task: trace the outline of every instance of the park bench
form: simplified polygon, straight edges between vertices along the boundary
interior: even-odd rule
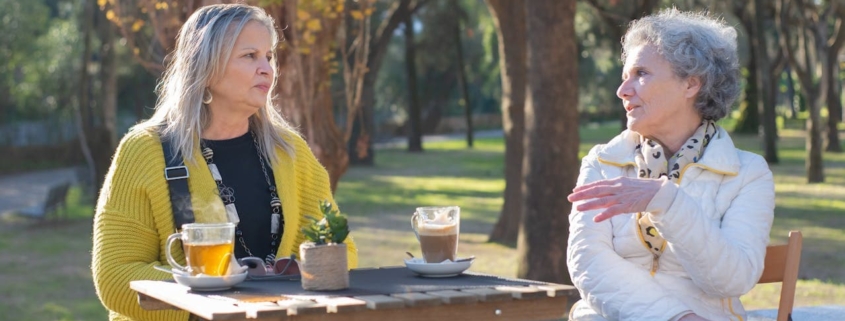
[[[50,187],[44,202],[35,206],[19,210],[16,213],[20,215],[41,219],[45,219],[54,216],[58,219],[61,214],[67,215],[66,200],[69,188],[70,188],[70,182],[61,182]]]

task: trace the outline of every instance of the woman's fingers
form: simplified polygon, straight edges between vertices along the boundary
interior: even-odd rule
[[[587,211],[597,209],[607,208],[615,204],[614,198],[610,197],[604,197],[600,198],[595,198],[591,200],[576,205],[576,210],[581,211]]]
[[[593,187],[607,185],[617,184],[620,178],[615,178],[613,179],[608,179],[600,180],[589,183],[582,185],[576,186],[573,190],[573,192],[576,192],[588,189]]]
[[[573,202],[590,199],[597,198],[614,194],[618,188],[616,185],[589,186],[585,185],[585,188],[578,190],[574,190],[573,193],[569,194],[567,198],[570,202]]]
[[[592,210],[604,210],[593,218],[595,222],[600,222],[617,215],[644,211],[662,184],[663,180],[649,179],[617,178],[595,182],[577,187],[566,197],[570,202],[575,203],[580,201],[584,202],[574,206],[576,211],[582,212]]]
[[[593,218],[594,222],[601,222],[610,218],[617,215],[625,214],[630,212],[624,204],[614,205],[609,207],[603,212],[597,215]]]

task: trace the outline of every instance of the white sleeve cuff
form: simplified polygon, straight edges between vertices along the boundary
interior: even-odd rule
[[[672,204],[679,189],[678,185],[669,180],[664,180],[660,188],[649,203],[646,208],[645,212],[648,212],[654,215],[659,215],[667,210]]]
[[[687,310],[676,315],[668,321],[677,321],[679,320],[686,315],[694,313],[692,310]]]

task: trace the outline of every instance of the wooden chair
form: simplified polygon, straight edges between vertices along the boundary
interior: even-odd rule
[[[802,235],[800,231],[790,231],[788,244],[784,245],[780,245],[768,246],[766,251],[764,271],[758,283],[768,283],[781,282],[782,284],[777,316],[777,321],[791,321],[798,274],[802,247]]]

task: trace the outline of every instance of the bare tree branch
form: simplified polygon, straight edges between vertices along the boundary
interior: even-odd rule
[[[601,5],[595,0],[587,0],[586,3],[592,6],[607,23],[611,25],[619,25],[619,26],[627,24],[631,20],[627,17],[617,14],[611,12],[606,8]]]
[[[845,5],[831,5],[837,7],[837,14],[834,16],[838,17],[835,22],[834,26],[834,30],[828,42],[829,47],[835,52],[839,52],[845,42]],[[830,62],[835,64],[835,61]]]

